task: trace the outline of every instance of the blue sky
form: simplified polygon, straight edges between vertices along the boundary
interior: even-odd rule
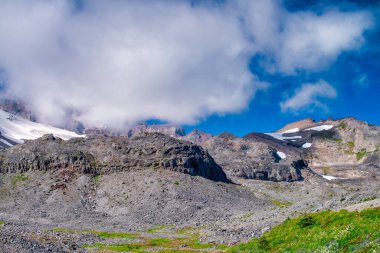
[[[365,34],[365,42],[359,49],[342,52],[336,60],[324,70],[318,71],[303,71],[291,76],[280,74],[268,74],[265,70],[258,68],[257,59],[253,58],[249,68],[263,80],[271,84],[267,90],[259,92],[246,110],[241,113],[221,116],[212,116],[196,126],[185,126],[187,132],[197,128],[216,135],[225,131],[241,136],[251,132],[268,132],[278,130],[287,123],[311,117],[315,120],[326,119],[330,117],[336,119],[350,116],[373,124],[380,125],[380,32],[378,18],[376,18],[376,26]],[[321,108],[305,108],[295,112],[282,112],[279,104],[287,94],[292,92],[302,83],[316,82],[321,79],[325,80],[330,84],[334,86],[337,91],[336,99],[321,99],[326,106],[326,110]],[[301,11],[309,11],[320,13],[329,8],[339,8],[346,11],[353,11],[366,9],[378,16],[379,10],[379,1],[287,1],[284,5],[293,12]]]
[[[378,31],[367,35],[367,43],[359,50],[343,53],[334,64],[333,64],[326,70],[315,73],[303,73],[297,76],[267,75],[264,70],[262,73],[263,78],[272,84],[267,90],[259,92],[251,103],[248,109],[241,113],[221,116],[212,116],[196,126],[185,126],[186,131],[190,131],[197,128],[215,135],[225,131],[241,136],[253,131],[260,132],[274,131],[291,122],[310,117],[316,120],[326,119],[330,117],[336,119],[351,116],[368,122],[373,124],[380,125],[380,32]],[[296,113],[286,112],[282,112],[279,104],[285,94],[292,91],[300,84],[306,82],[312,82],[323,78],[336,87],[338,95],[333,99],[325,99],[324,102],[328,107],[328,111],[318,108],[302,110]]]
[[[0,96],[24,101],[31,110],[36,113],[39,121],[61,126],[73,119],[84,123],[85,127],[105,127],[124,129],[145,121],[183,125],[188,132],[196,128],[216,135],[225,131],[241,136],[253,131],[262,132],[273,131],[292,121],[310,117],[316,120],[351,116],[380,126],[379,108],[380,6],[379,1],[275,0],[239,0],[125,1],[77,0],[67,1],[23,0],[17,1],[5,0],[0,2]]]

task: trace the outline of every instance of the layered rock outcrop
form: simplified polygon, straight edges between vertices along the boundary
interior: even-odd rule
[[[211,180],[228,182],[227,178],[220,166],[216,164],[211,156],[202,148],[189,142],[183,142],[162,134],[154,133],[144,133],[131,138],[125,137],[115,137],[99,136],[88,138],[78,138],[64,141],[51,135],[48,135],[36,140],[28,141],[24,144],[17,145],[0,151],[0,172],[4,173],[11,172],[25,172],[31,170],[47,171],[52,170],[67,169],[84,173],[97,174],[101,174],[119,171],[126,171],[150,169],[164,169],[181,172],[195,176],[201,176]]]
[[[275,181],[297,181],[302,180],[301,170],[307,168],[307,164],[302,159],[298,153],[286,148],[285,146],[278,149],[264,142],[252,140],[247,140],[240,138],[233,138],[213,137],[202,144],[209,152],[218,164],[221,166],[228,176],[249,179],[257,179]],[[279,157],[284,154],[287,157]]]

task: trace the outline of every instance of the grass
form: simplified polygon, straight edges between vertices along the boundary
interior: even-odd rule
[[[355,147],[355,143],[353,141],[349,141],[346,143],[348,147],[348,151],[345,153],[352,154],[353,154],[353,151]]]
[[[0,220],[0,226],[2,226],[6,224],[5,222]]]
[[[174,231],[171,238],[148,236],[144,237],[137,233],[112,233],[87,230],[55,229],[53,230],[59,232],[93,234],[103,238],[136,238],[140,240],[136,241],[128,241],[120,243],[111,243],[99,242],[92,244],[83,245],[83,247],[91,251],[108,252],[130,252],[139,253],[148,252],[171,253],[210,252],[244,253],[259,252],[363,252],[380,252],[380,232],[379,228],[380,220],[380,207],[363,210],[360,212],[350,212],[343,210],[338,212],[330,211],[325,211],[316,213],[306,214],[296,218],[288,219],[283,223],[266,232],[262,237],[253,239],[247,243],[228,248],[226,245],[219,245],[203,243],[199,242],[199,235],[194,228],[189,227],[181,230]],[[144,232],[153,234],[163,229],[165,226],[159,226]],[[278,201],[273,201],[285,206],[289,203],[282,203]],[[176,233],[181,236],[175,237]]]
[[[329,175],[331,171],[331,168],[329,167],[323,167],[322,171],[323,169],[323,175]]]
[[[207,253],[209,248],[213,252],[223,252],[221,251],[227,247],[225,245],[221,245],[207,244],[200,243],[197,235],[194,235],[190,237],[170,238],[142,238],[142,242],[133,242],[114,244],[101,243],[97,243],[90,245],[84,245],[83,247],[87,249],[100,250],[104,250],[118,252],[134,252],[138,253],[145,252],[191,252],[202,250]]]
[[[137,239],[139,240],[128,241],[121,243],[111,243],[97,242],[93,244],[88,244],[82,245],[82,247],[92,251],[107,252],[133,252],[137,253],[150,252],[157,252],[166,253],[175,252],[179,253],[194,252],[222,252],[228,247],[225,245],[219,245],[200,243],[199,238],[199,234],[195,232],[197,228],[189,228],[191,227],[176,231],[171,234],[174,238],[147,236],[144,237],[141,233],[106,232],[91,230],[77,230],[65,228],[56,228],[51,230],[55,232],[82,234],[92,234],[105,239],[112,239],[116,238],[123,239]],[[153,235],[166,227],[164,226],[156,226],[158,227],[143,231]]]
[[[378,197],[375,196],[371,196],[373,197],[369,197],[362,199],[362,202],[365,202],[374,200]]]
[[[28,176],[25,176],[27,175],[20,173],[22,174],[17,175],[13,177],[12,176],[11,182],[13,186],[16,186],[19,182],[23,182],[29,180]]]
[[[348,141],[347,144],[351,151],[352,150],[353,150],[355,146],[355,143],[352,141]]]
[[[102,175],[95,175],[94,178],[96,184],[100,184],[100,183],[102,179]]]
[[[141,234],[137,233],[119,232],[109,232],[90,230],[77,230],[65,228],[55,228],[51,230],[54,232],[66,233],[79,234],[92,234],[102,238],[121,238],[128,239],[139,238]]]
[[[343,121],[338,124],[338,128],[340,128],[344,130],[347,128],[347,123]]]
[[[367,149],[360,149],[362,150],[356,153],[356,158],[358,161],[364,158],[368,153],[366,150]]]
[[[157,252],[159,253],[194,253],[194,250],[161,250],[159,251]]]
[[[292,205],[294,203],[288,202],[281,202],[277,200],[271,200],[272,204],[276,205],[280,207],[285,208]]]
[[[350,212],[343,210],[338,212],[330,211],[326,211],[304,215],[300,217],[287,220],[266,233],[262,237],[254,239],[247,243],[230,248],[226,251],[230,253],[267,252],[363,252],[380,252],[380,232],[379,228],[380,220],[380,207],[363,210],[360,212]]]
[[[187,236],[195,234],[197,230],[202,229],[206,227],[206,225],[201,225],[203,226],[191,227],[186,227],[175,231],[175,234],[182,235],[189,235]]]
[[[167,226],[164,225],[159,225],[161,226],[157,226],[153,228],[145,230],[145,232],[150,233],[156,233],[162,230]]]
[[[117,244],[109,245],[102,243],[96,243],[92,245],[84,245],[83,247],[87,249],[93,249],[106,250],[118,252],[145,252],[147,251],[142,251],[145,247],[141,245],[136,243],[124,244]]]
[[[125,233],[127,232],[117,233],[101,232],[97,232],[94,234],[102,238],[127,238],[125,239],[138,238],[139,236],[139,234],[137,233]]]

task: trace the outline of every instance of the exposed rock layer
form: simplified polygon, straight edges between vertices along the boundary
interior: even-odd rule
[[[160,169],[161,168],[181,172],[192,175],[198,175],[216,181],[228,181],[225,174],[208,153],[199,146],[190,143],[177,140],[161,134],[153,133],[155,134],[144,134],[136,136],[132,138],[124,137],[113,137],[99,136],[87,139],[83,138],[72,139],[66,142],[56,138],[51,135],[0,151],[0,172],[4,173],[9,172],[25,172],[31,170],[44,171],[62,169],[66,168],[83,173],[96,174],[101,174],[119,171],[144,170],[150,168]]]
[[[257,179],[275,181],[297,181],[302,180],[301,170],[307,168],[307,164],[298,153],[284,147],[276,148],[266,143],[252,140],[247,140],[239,138],[229,138],[213,137],[201,145],[208,150],[217,163],[221,166],[228,176],[249,179]],[[277,153],[278,151],[286,153],[286,159],[281,159]]]

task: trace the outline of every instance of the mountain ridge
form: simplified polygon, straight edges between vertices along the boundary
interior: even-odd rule
[[[47,252],[48,248],[56,252],[89,252],[85,245],[108,245],[107,249],[122,242],[125,247],[134,243],[121,238],[101,238],[100,235],[115,236],[137,234],[144,243],[152,237],[168,236],[178,238],[176,231],[190,230],[200,234],[200,240],[195,242],[209,243],[205,252],[217,252],[214,245],[239,243],[261,235],[289,217],[296,217],[301,213],[325,210],[338,210],[368,201],[377,205],[380,194],[380,139],[379,127],[350,118],[342,120],[318,122],[296,129],[290,128],[280,133],[251,133],[241,138],[225,132],[216,137],[196,129],[187,135],[168,125],[150,127],[146,125],[131,135],[95,128],[85,136],[64,140],[51,134],[18,143],[0,150],[0,248],[17,249],[21,252]],[[146,232],[158,230],[163,227],[164,232]],[[5,118],[0,124],[8,123],[9,119]]]
[[[155,125],[141,124],[129,130],[124,134],[122,132],[116,133],[109,129],[94,129],[87,132],[88,136],[126,136],[131,138],[148,133],[160,133],[182,141],[189,141],[208,150],[230,177],[258,178],[277,181],[286,180],[302,180],[299,169],[308,168],[308,164],[321,174],[323,169],[327,167],[359,165],[371,160],[370,164],[377,164],[380,139],[380,128],[351,117],[336,120],[328,119],[317,122],[310,118],[288,124],[275,133],[251,133],[240,138],[229,133],[225,133],[219,136],[215,136],[196,129],[187,134],[183,128],[166,124],[162,125]],[[35,139],[51,132],[57,137],[68,139],[73,138],[86,137],[69,131],[29,121],[4,111],[0,111],[1,120],[0,129],[0,148],[5,148],[23,142],[22,138]],[[340,172],[325,178],[342,178]],[[12,127],[17,128],[19,132],[11,131]],[[284,174],[280,171],[288,171]]]

